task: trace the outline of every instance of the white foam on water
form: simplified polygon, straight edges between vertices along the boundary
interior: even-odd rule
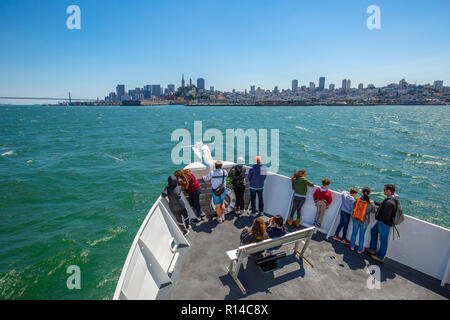
[[[13,150],[6,152],[0,155],[3,156],[15,155],[14,150]]]
[[[296,126],[296,128],[304,131],[312,133],[310,132],[313,132],[309,130],[300,126]]]

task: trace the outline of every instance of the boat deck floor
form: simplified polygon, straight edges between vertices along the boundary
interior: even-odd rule
[[[388,259],[382,264],[375,262],[365,253],[360,255],[355,251],[350,251],[349,246],[335,241],[325,239],[325,235],[318,232],[314,235],[304,256],[312,263],[314,268],[292,255],[292,245],[283,246],[279,251],[287,251],[286,258],[279,260],[279,267],[272,271],[264,272],[257,266],[252,258],[245,259],[238,276],[248,293],[243,294],[227,271],[229,261],[225,252],[239,247],[239,235],[244,226],[251,226],[254,219],[245,214],[237,217],[231,212],[224,223],[219,224],[214,220],[205,220],[193,226],[187,238],[191,246],[181,249],[180,259],[172,277],[172,284],[160,289],[157,299],[193,300],[216,299],[259,299],[263,300],[276,299],[284,300],[335,299],[450,299],[450,293],[448,288],[441,287],[438,280],[397,262]],[[380,266],[381,280],[380,289],[369,289],[367,285],[369,274],[367,268],[370,264]],[[287,231],[295,231],[291,227]],[[266,221],[269,217],[263,217]]]

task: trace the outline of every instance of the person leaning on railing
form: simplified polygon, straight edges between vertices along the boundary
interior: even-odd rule
[[[386,254],[388,246],[388,241],[390,229],[394,224],[394,219],[397,208],[397,203],[398,195],[395,194],[395,186],[391,184],[386,184],[384,188],[384,193],[387,197],[380,203],[375,203],[380,205],[377,211],[375,216],[377,223],[373,226],[371,230],[371,234],[370,249],[365,250],[371,255],[371,258],[379,262],[384,262],[384,258]],[[378,234],[380,237],[380,248],[378,252],[376,252],[378,241]]]
[[[301,170],[299,171],[294,173],[294,174],[291,178],[292,185],[292,189],[294,190],[293,202],[291,211],[286,224],[290,225],[294,224],[295,227],[299,227],[301,222],[301,210],[306,200],[307,187],[314,187],[314,184],[307,179],[306,178],[306,170]],[[297,220],[293,221],[293,217],[296,212],[296,219]]]
[[[162,193],[162,197],[168,197],[169,201],[169,207],[176,219],[176,221],[183,234],[186,235],[188,234],[190,226],[189,225],[189,219],[185,204],[182,199],[182,190],[178,183],[178,179],[174,176],[168,176],[168,184]]]

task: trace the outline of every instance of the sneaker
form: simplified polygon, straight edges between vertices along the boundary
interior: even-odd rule
[[[183,232],[183,234],[185,237],[191,232],[189,230],[185,230],[187,231]]]
[[[380,263],[384,263],[384,260],[379,258],[375,255],[371,255],[370,257],[374,260],[380,262]]]
[[[316,225],[318,228],[321,228],[321,223],[317,222]]]
[[[341,242],[344,244],[350,244],[350,241],[346,239],[342,239]]]
[[[362,250],[358,250],[358,252],[356,253],[360,254],[364,253],[365,250],[364,249]]]
[[[235,212],[235,216],[236,215],[238,216],[242,214],[241,210],[236,210]]]
[[[350,250],[354,251],[356,249],[354,247],[350,246]]]
[[[193,218],[189,221],[192,223],[197,223],[201,221],[197,218]]]
[[[343,239],[337,236],[333,236],[332,238],[337,241],[342,242]]]
[[[224,222],[225,221],[221,218],[217,218],[217,221],[219,224]]]
[[[298,228],[300,225],[300,221],[301,223],[300,219],[296,219],[298,220],[295,220],[293,224],[294,224],[294,226]]]
[[[202,212],[200,217],[202,221],[203,220],[206,218],[206,214],[203,212]]]
[[[256,217],[258,215],[255,213],[250,213],[251,218],[252,217]]]
[[[376,252],[369,249],[365,249],[367,250],[365,251],[371,255],[375,255],[376,253]]]

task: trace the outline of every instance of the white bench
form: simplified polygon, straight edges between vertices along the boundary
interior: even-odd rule
[[[305,251],[316,229],[314,226],[305,229],[289,233],[279,238],[268,239],[260,242],[238,247],[238,249],[231,250],[226,252],[229,259],[230,263],[227,269],[229,273],[243,293],[246,294],[246,291],[244,287],[237,277],[244,258],[245,258],[252,254],[285,245],[294,243],[293,254],[302,259],[312,267],[314,266],[304,257]],[[300,241],[303,243],[303,247],[301,251],[298,251]]]

